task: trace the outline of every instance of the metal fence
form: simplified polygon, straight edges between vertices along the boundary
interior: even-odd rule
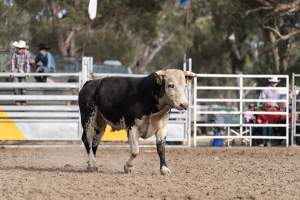
[[[77,104],[77,92],[80,88],[80,84],[81,74],[77,73],[43,73],[43,76],[48,78],[48,82],[36,82],[35,78],[42,75],[39,73],[31,73],[23,74],[19,73],[15,74],[11,73],[0,73],[0,77],[2,81],[0,81],[0,140],[23,140],[27,139],[32,140],[75,140],[79,138],[80,134],[79,112]],[[26,78],[26,82],[12,82],[13,78],[11,77],[17,77]],[[16,94],[16,90],[23,90],[22,94]]]
[[[96,79],[110,76],[127,77],[143,77],[146,75],[94,73],[92,71],[93,59],[85,56],[82,60],[82,70],[78,73],[28,73],[24,74],[18,73],[0,73],[0,140],[80,140],[81,136],[81,132],[80,115],[78,105],[78,92],[83,85],[87,80]],[[167,142],[180,142],[185,145],[191,145],[190,130],[190,112],[180,112],[172,109],[168,126],[168,132]],[[26,77],[26,82],[12,82],[12,77]],[[49,78],[47,82],[36,82],[35,78],[41,76]],[[25,94],[15,94],[15,90],[21,89],[26,89]],[[188,88],[187,93],[191,93],[191,88]],[[16,105],[17,102],[22,102],[22,105]],[[109,137],[105,141],[109,141]]]
[[[300,124],[298,116],[300,112],[299,110],[299,106],[300,100],[299,100],[300,82],[300,74],[294,74],[293,72],[292,77],[292,102],[291,117],[291,121],[292,139],[292,144],[296,144],[295,143],[296,138],[300,137],[300,132],[298,127],[300,127]]]
[[[252,139],[263,139],[286,140],[286,146],[288,146],[289,134],[289,112],[288,108],[289,102],[289,77],[286,75],[247,75],[205,74],[197,74],[197,78],[194,79],[194,91],[193,95],[194,102],[193,117],[194,121],[193,126],[193,142],[194,146],[197,146],[197,142],[207,139],[226,139],[230,141],[234,139],[241,139],[252,146]],[[281,79],[281,86],[272,89],[280,92],[282,96],[280,99],[259,99],[256,91],[270,89],[270,87],[253,85],[250,84],[260,82],[259,79],[266,79],[276,77]],[[286,119],[284,123],[262,123],[246,123],[244,119],[246,114],[259,115],[284,115]],[[255,103],[257,104],[271,102],[282,103],[285,105],[284,110],[276,112],[264,111],[248,111],[244,108],[250,103]],[[252,130],[256,127],[281,127],[285,129],[285,134],[281,136],[263,136],[260,134],[254,136]],[[206,128],[209,127],[213,127],[226,128],[221,135],[212,134],[214,135],[208,135],[200,134],[200,128]],[[218,85],[211,84],[207,85],[203,84],[203,79],[225,79],[228,81],[218,81],[222,84]],[[220,94],[224,91],[231,94],[229,98],[220,97]],[[206,109],[214,107],[214,106],[221,109]],[[213,115],[214,120],[210,119],[209,115]],[[253,78],[252,82],[248,80]],[[226,83],[231,83],[230,85],[226,85]],[[219,105],[223,103],[223,107]],[[205,120],[201,120],[201,118],[205,118]],[[217,120],[221,117],[222,120]]]

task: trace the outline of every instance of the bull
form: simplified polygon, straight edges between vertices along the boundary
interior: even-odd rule
[[[156,136],[156,144],[160,162],[160,171],[162,175],[169,174],[170,172],[165,159],[165,147],[167,132],[167,124],[171,109],[186,110],[188,107],[188,101],[185,92],[186,85],[191,81],[195,74],[191,72],[174,69],[167,69],[154,72],[146,77],[139,78],[127,77],[107,77],[102,79],[87,81],[79,93],[79,104],[83,131],[82,138],[88,157],[87,166],[88,170],[97,170],[95,158],[98,146],[107,124],[115,130],[123,129],[127,130],[131,155],[124,167],[125,174],[133,171],[133,162],[139,153],[139,148],[138,144],[139,138],[148,138],[154,135]]]

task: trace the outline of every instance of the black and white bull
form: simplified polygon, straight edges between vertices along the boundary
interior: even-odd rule
[[[79,104],[83,131],[82,140],[88,154],[88,170],[96,170],[95,157],[98,145],[105,130],[107,124],[111,125],[114,130],[126,129],[128,133],[128,140],[130,147],[131,155],[124,167],[125,173],[131,172],[133,167],[133,161],[139,153],[138,141],[140,137],[145,139],[155,135],[156,137],[157,150],[160,160],[160,170],[162,175],[170,173],[165,160],[165,146],[167,130],[167,124],[171,108],[175,108],[179,110],[185,110],[188,106],[188,101],[185,92],[186,84],[191,81],[195,73],[174,69],[167,69],[158,71],[142,78],[116,77],[108,77],[101,79],[88,81],[83,87],[79,94]]]

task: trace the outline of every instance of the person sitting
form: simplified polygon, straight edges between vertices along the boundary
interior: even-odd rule
[[[39,73],[44,73],[55,72],[56,70],[55,61],[52,55],[49,51],[50,48],[45,45],[46,44],[41,43],[40,45],[39,43],[39,52],[37,56],[35,58],[36,72]],[[36,77],[37,82],[47,82],[47,77],[45,76],[41,76],[43,77]]]

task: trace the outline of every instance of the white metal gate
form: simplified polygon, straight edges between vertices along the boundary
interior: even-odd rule
[[[197,76],[194,80],[193,107],[194,105],[193,114],[193,143],[195,147],[198,141],[209,139],[226,139],[230,140],[240,138],[252,145],[252,139],[282,139],[286,141],[286,147],[289,139],[288,135],[289,123],[288,119],[289,115],[288,109],[289,101],[289,77],[286,75],[249,75],[209,74],[197,74]],[[264,79],[271,78],[276,77],[281,79],[281,87],[271,88],[278,91],[282,94],[282,98],[274,100],[270,99],[259,99],[257,94],[253,94],[252,92],[266,89],[270,89],[270,87],[253,85],[249,85],[249,79]],[[245,123],[244,118],[246,114],[263,115],[285,115],[285,124],[267,124],[249,123]],[[274,112],[266,111],[246,111],[245,106],[250,103],[263,103],[268,102],[284,103],[285,107],[283,111]],[[252,127],[281,127],[285,128],[285,136],[272,136],[252,135]],[[226,134],[215,136],[217,135],[199,135],[199,127],[224,127],[226,130]],[[230,85],[225,85],[227,81],[221,81],[221,85],[206,85],[202,83],[203,79],[227,79]],[[218,122],[213,123],[206,118],[206,121],[201,121],[201,117],[211,115],[212,115],[216,118],[221,115],[232,116],[224,119]],[[224,98],[216,97],[216,96],[225,91],[229,93],[229,91],[236,96],[233,98]],[[214,104],[219,108],[218,104],[223,104],[228,105],[224,108],[218,110],[210,109],[209,110],[207,105]],[[203,91],[210,91],[211,96],[215,95],[215,97],[208,97],[210,95],[201,96]],[[231,110],[229,105],[234,105]]]
[[[295,144],[295,141],[296,137],[300,137],[300,133],[298,129],[297,131],[297,127],[300,127],[300,124],[298,118],[298,114],[300,113],[299,109],[299,105],[300,101],[299,99],[300,83],[300,74],[294,74],[293,72],[292,77],[292,103],[291,116],[291,120],[292,138],[292,144]]]

